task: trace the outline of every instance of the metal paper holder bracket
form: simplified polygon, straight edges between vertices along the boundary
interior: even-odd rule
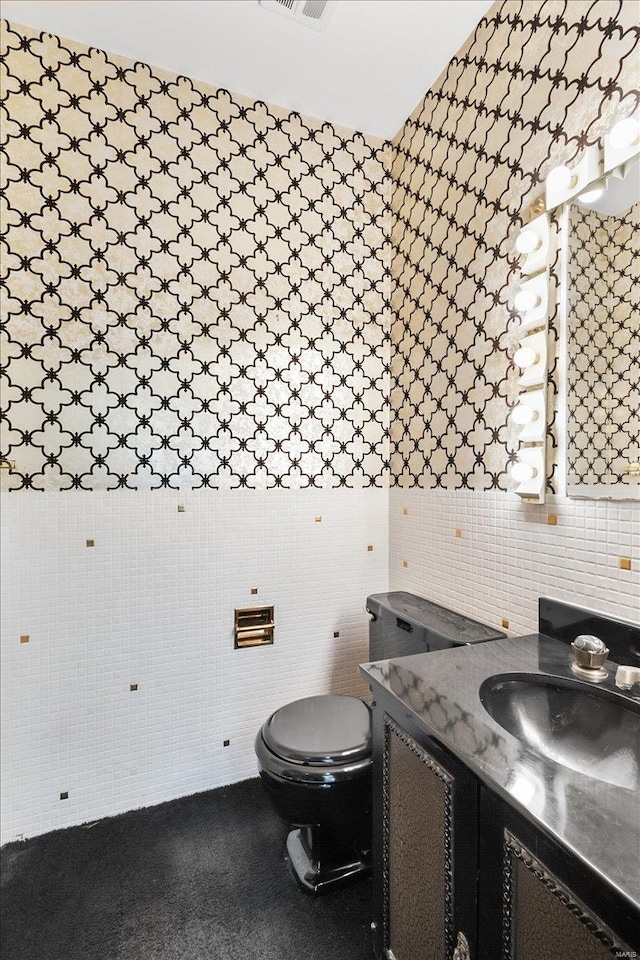
[[[239,608],[234,609],[234,645],[236,649],[248,647],[274,644],[274,606],[266,606],[265,607]]]

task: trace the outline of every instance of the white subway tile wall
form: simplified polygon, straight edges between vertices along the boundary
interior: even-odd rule
[[[2,495],[2,723],[11,732],[2,751],[2,842],[33,835],[204,790],[256,775],[253,739],[270,712],[291,699],[327,692],[364,695],[367,687],[358,679],[357,664],[367,659],[368,619],[365,610],[366,594],[388,589],[388,490],[356,491],[201,491],[14,493]],[[234,651],[233,608],[266,604],[275,605],[275,645]]]
[[[393,488],[390,492],[390,589],[415,592],[499,628],[503,619],[509,620],[509,635],[519,635],[537,630],[537,600],[542,595],[635,621],[640,620],[640,508],[637,502],[571,499],[549,495],[545,507],[522,504],[512,495],[497,491],[442,491]],[[620,557],[631,558],[631,570],[619,569]]]

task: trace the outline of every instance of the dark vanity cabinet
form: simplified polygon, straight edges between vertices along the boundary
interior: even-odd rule
[[[477,852],[478,792],[476,780],[463,765],[435,743],[424,737],[407,716],[399,721],[378,705],[374,710],[373,748],[374,752],[374,865],[375,891],[374,952],[378,958],[401,960],[451,960],[457,947],[456,960],[475,957],[477,914]]]
[[[466,766],[420,729],[397,700],[381,695],[374,708],[374,951],[379,960],[600,960],[640,957],[640,930],[637,911],[566,852],[482,784]]]
[[[478,915],[479,919],[477,960],[564,960],[568,958],[587,960],[636,959],[640,954],[640,929],[638,913],[622,898],[516,811],[485,788],[480,786],[479,851]]]

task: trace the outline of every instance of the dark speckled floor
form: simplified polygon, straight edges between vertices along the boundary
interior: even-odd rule
[[[259,960],[371,960],[371,880],[316,899],[299,892],[283,856],[286,828],[270,809],[257,779],[239,784],[102,821],[89,828],[78,827],[6,846],[2,852],[2,960]]]

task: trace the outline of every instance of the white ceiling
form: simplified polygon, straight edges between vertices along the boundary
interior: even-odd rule
[[[3,0],[2,16],[8,20],[126,56],[221,87],[373,135],[391,139],[490,6],[490,0],[339,0],[326,32],[319,33],[262,9],[257,0]]]

